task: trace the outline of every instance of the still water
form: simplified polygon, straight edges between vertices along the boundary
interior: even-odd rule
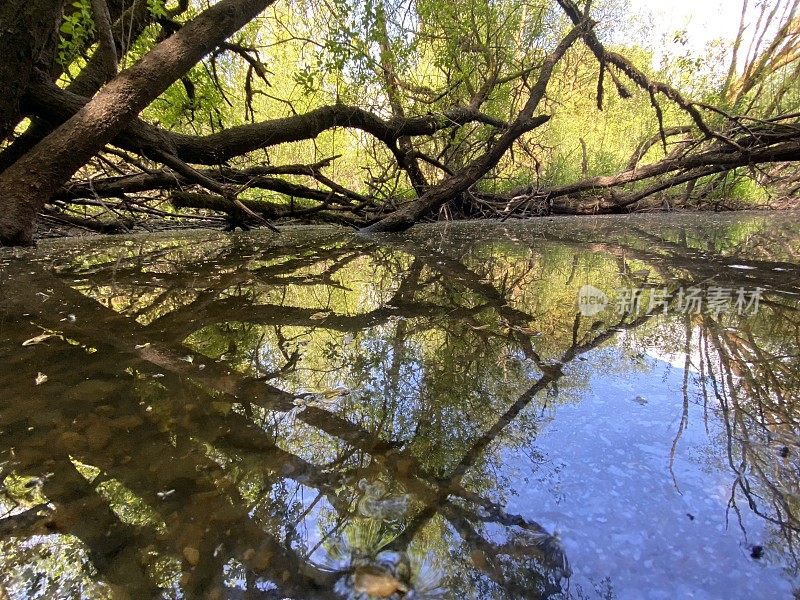
[[[33,252],[0,252],[0,597],[17,598],[534,599],[798,598],[800,489],[800,215],[746,215],[649,217],[425,226],[403,235],[365,238],[337,229],[290,229],[282,235],[205,233],[46,242]]]

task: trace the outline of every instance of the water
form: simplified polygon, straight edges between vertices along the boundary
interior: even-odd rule
[[[215,233],[47,242],[34,252],[0,253],[0,481],[0,597],[21,598],[723,598],[790,598],[797,587],[800,474],[800,369],[800,221],[797,214],[544,220],[525,224],[458,224],[421,227],[403,236],[363,238],[335,229],[297,229],[276,238],[265,231],[231,236]],[[632,289],[643,290],[636,306]]]

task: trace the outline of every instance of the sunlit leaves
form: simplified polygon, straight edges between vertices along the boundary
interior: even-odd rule
[[[153,17],[158,18],[163,18],[168,15],[166,7],[166,0],[147,0],[148,10]]]
[[[90,0],[77,0],[66,6],[64,17],[60,27],[61,36],[58,51],[58,61],[63,66],[67,66],[71,63],[85,50],[87,43],[94,35],[95,29]]]

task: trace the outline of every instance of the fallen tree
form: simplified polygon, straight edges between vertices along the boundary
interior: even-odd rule
[[[132,67],[114,78],[90,101],[62,125],[0,174],[0,186],[5,190],[0,202],[0,238],[4,244],[29,244],[32,240],[34,219],[51,195],[111,140],[141,111],[198,61],[267,7],[273,0],[224,0],[210,8],[154,48]]]
[[[672,86],[653,79],[618,52],[608,50],[597,35],[590,1],[581,6],[572,0],[556,0],[566,32],[553,44],[542,34],[540,48],[526,48],[520,59],[503,50],[509,31],[475,23],[462,26],[457,16],[426,22],[457,40],[456,65],[443,67],[447,83],[439,90],[405,80],[392,28],[398,26],[382,3],[367,36],[380,59],[373,65],[386,106],[364,106],[339,100],[300,111],[285,100],[292,114],[256,121],[254,99],[270,86],[270,71],[262,60],[259,47],[229,37],[256,19],[274,0],[223,0],[205,10],[189,1],[154,11],[151,3],[140,0],[125,8],[121,3],[92,0],[94,23],[77,52],[83,61],[64,81],[54,42],[70,18],[58,2],[39,0],[20,12],[14,33],[21,41],[29,28],[35,33],[21,64],[5,63],[22,74],[0,106],[0,125],[5,135],[26,116],[31,123],[0,150],[0,244],[31,244],[38,215],[71,209],[67,221],[77,223],[82,209],[88,228],[101,230],[104,216],[123,224],[146,215],[180,217],[186,210],[225,214],[229,228],[268,224],[268,220],[336,221],[364,228],[368,232],[403,230],[422,220],[457,217],[520,217],[545,214],[618,213],[652,206],[651,198],[669,203],[707,195],[721,178],[766,164],[794,163],[800,153],[800,119],[797,111],[780,113],[788,93],[784,84],[764,117],[745,105],[770,77],[793,67],[800,45],[796,14],[800,0],[775,0],[785,9],[774,41],[761,49],[767,30],[757,28],[746,68],[740,78],[734,64],[724,92],[731,106],[695,103]],[[563,60],[580,40],[598,65],[597,108],[608,103],[605,82],[609,77],[618,96],[626,100],[637,93],[648,98],[658,122],[658,132],[641,141],[625,167],[612,175],[589,176],[584,139],[582,179],[564,184],[542,183],[536,177],[524,186],[497,191],[491,185],[520,153],[529,155],[538,174],[539,161],[529,148],[531,136],[551,120],[548,89]],[[183,86],[193,128],[198,93],[190,72],[201,67],[223,100],[232,106],[219,72],[222,56],[234,57],[245,65],[244,100],[250,122],[201,130],[194,133],[164,127],[139,114],[176,82]],[[269,164],[269,157],[289,143],[312,143],[340,129],[361,134],[376,172],[360,187],[328,175],[339,157],[302,164]],[[666,126],[664,102],[685,117],[685,124]],[[352,54],[371,62],[371,52],[348,46],[337,51],[346,59]],[[135,60],[134,42],[143,43],[156,31],[151,49]],[[497,94],[512,93],[505,109],[497,111]],[[645,160],[660,145],[666,155],[658,161]],[[545,2],[537,18],[555,14]],[[736,44],[742,45],[745,28],[743,21]],[[134,59],[133,65],[117,73],[118,66]],[[437,44],[440,37],[432,33],[426,43]],[[520,15],[513,6],[506,20]]]

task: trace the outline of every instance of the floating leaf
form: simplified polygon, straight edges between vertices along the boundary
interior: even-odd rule
[[[199,550],[193,547],[186,546],[183,550],[183,555],[186,560],[191,566],[195,566],[199,563],[200,559],[200,554]]]
[[[316,398],[315,394],[307,393],[298,393],[293,400],[293,404],[296,406],[307,406],[311,404]]]
[[[54,336],[54,334],[43,334],[36,336],[27,340],[22,343],[22,346],[30,346],[39,344],[44,341]]]
[[[332,399],[349,396],[350,390],[341,386],[336,388],[332,389],[321,393],[321,397],[328,399]]]
[[[35,380],[35,383],[37,386],[42,384],[48,381],[48,376],[42,372],[38,372],[37,376]]]

